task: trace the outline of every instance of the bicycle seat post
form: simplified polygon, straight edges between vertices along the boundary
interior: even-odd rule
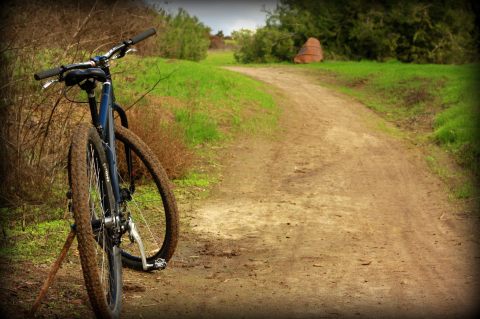
[[[81,89],[85,91],[87,93],[88,97],[88,101],[90,109],[92,124],[98,129],[100,128],[100,124],[98,115],[98,111],[95,94],[96,82],[94,79],[89,79],[79,85]]]

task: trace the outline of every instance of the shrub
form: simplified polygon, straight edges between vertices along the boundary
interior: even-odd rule
[[[440,4],[425,0],[396,2],[392,1],[378,1],[374,2],[358,1],[335,1],[324,0],[310,1],[282,0],[276,10],[268,15],[265,28],[259,29],[256,34],[240,31],[237,35],[240,47],[237,52],[238,60],[244,62],[268,62],[274,60],[290,60],[292,53],[297,51],[309,37],[317,37],[320,41],[326,57],[337,57],[353,59],[372,59],[381,61],[392,58],[405,62],[428,63],[464,63],[474,61],[477,57],[475,48],[479,30],[475,23],[476,17],[470,1],[445,1]],[[271,49],[272,45],[284,36],[291,36],[279,46],[280,50]]]
[[[238,46],[235,51],[234,55],[236,60],[243,63],[250,63],[254,62],[261,63],[276,62],[284,60],[291,60],[296,52],[291,34],[273,27],[263,27],[265,28],[260,28],[255,32],[243,29],[232,33],[233,39],[237,42]]]
[[[85,109],[63,99],[61,85],[51,88],[47,91],[41,91],[39,82],[34,81],[33,73],[42,69],[49,68],[65,63],[87,59],[96,52],[103,52],[121,40],[153,26],[160,30],[162,26],[157,14],[137,1],[119,2],[113,5],[108,0],[73,2],[65,0],[57,1],[20,0],[2,2],[0,26],[3,35],[0,41],[0,120],[2,124],[0,128],[0,206],[14,206],[25,202],[44,203],[47,197],[54,197],[55,184],[63,175],[58,173],[66,166],[66,156],[72,128],[79,122],[87,119]],[[144,53],[152,53],[159,49],[145,41],[140,51]],[[62,198],[65,192],[57,192]]]
[[[209,34],[211,29],[199,21],[197,17],[191,16],[183,9],[179,9],[178,13],[174,16],[170,16],[162,13],[166,23],[165,25],[166,29],[164,33],[160,35],[158,40],[160,52],[162,56],[170,58],[182,59],[198,61],[206,58],[208,48],[210,44]]]

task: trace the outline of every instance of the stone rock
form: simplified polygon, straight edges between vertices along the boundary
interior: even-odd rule
[[[323,51],[321,47],[320,42],[318,39],[311,37],[305,43],[294,58],[294,63],[306,63],[319,62],[323,60]]]

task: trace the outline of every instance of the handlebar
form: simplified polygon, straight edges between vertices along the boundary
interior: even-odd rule
[[[120,52],[120,57],[124,56],[126,51],[129,46],[134,45],[146,39],[147,38],[156,34],[156,30],[153,28],[151,28],[125,41],[114,47],[110,50],[104,55],[90,60],[90,61],[65,65],[58,67],[37,72],[34,75],[35,80],[40,80],[55,76],[60,75],[67,71],[74,69],[84,69],[93,67],[97,67],[100,61],[104,63],[110,59],[118,52]]]
[[[130,39],[131,43],[129,44],[134,45],[139,42],[142,41],[147,38],[156,34],[156,30],[153,28],[151,28],[137,35]]]
[[[74,69],[84,69],[94,67],[97,65],[94,61],[86,61],[88,62],[76,63],[62,66],[50,69],[45,70],[34,74],[35,81],[36,80],[40,80],[58,75],[59,75],[67,71]]]
[[[63,67],[59,67],[55,68],[44,70],[34,74],[35,81],[36,80],[40,80],[57,75],[61,74],[63,69],[61,68]]]

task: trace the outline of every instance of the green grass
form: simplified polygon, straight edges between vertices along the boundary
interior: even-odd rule
[[[175,120],[183,126],[185,130],[185,135],[187,139],[190,143],[195,145],[200,143],[217,141],[217,140],[221,139],[222,135],[218,128],[217,122],[212,118],[205,112],[192,112],[187,109],[178,109],[174,110],[175,116]]]
[[[213,177],[209,175],[210,174],[190,172],[185,178],[181,180],[175,181],[175,184],[179,186],[191,186],[201,188],[208,188],[213,182],[214,184],[216,180],[211,178]]]
[[[235,59],[233,55],[233,51],[229,50],[210,50],[208,53],[207,58],[204,60],[200,61],[201,64],[207,65],[218,66],[239,65],[239,64]]]
[[[36,263],[48,263],[53,262],[63,246],[70,228],[70,223],[65,220],[54,220],[52,221],[47,221],[24,226],[16,224],[9,227],[4,227],[4,239],[0,248],[0,258],[6,258],[11,261],[28,261]]]
[[[267,132],[276,126],[278,111],[272,96],[266,92],[267,88],[264,84],[237,73],[215,67],[213,63],[202,63],[178,60],[167,60],[159,58],[145,58],[129,57],[120,61],[113,69],[119,74],[113,76],[116,81],[116,93],[120,104],[128,106],[146,91],[152,88],[159,78],[163,78],[149,96],[135,107],[141,107],[147,103],[159,103],[158,107],[162,107],[174,114],[175,121],[179,123],[184,130],[189,144],[193,146],[231,138],[238,132],[248,132],[254,127],[256,132],[263,131]]]
[[[460,185],[453,190],[453,194],[455,198],[462,199],[468,199],[473,197],[471,196],[475,196],[476,192],[476,189],[472,181],[468,181]]]
[[[396,123],[408,131],[414,131],[418,136],[427,135],[428,139],[454,154],[459,164],[467,168],[476,174],[480,173],[479,163],[480,153],[479,125],[480,119],[477,91],[480,82],[477,76],[479,65],[456,65],[406,64],[394,61],[382,63],[368,61],[354,62],[327,61],[327,62],[296,66],[296,67],[310,70],[328,78],[333,85],[343,92],[355,97],[387,119]]]

